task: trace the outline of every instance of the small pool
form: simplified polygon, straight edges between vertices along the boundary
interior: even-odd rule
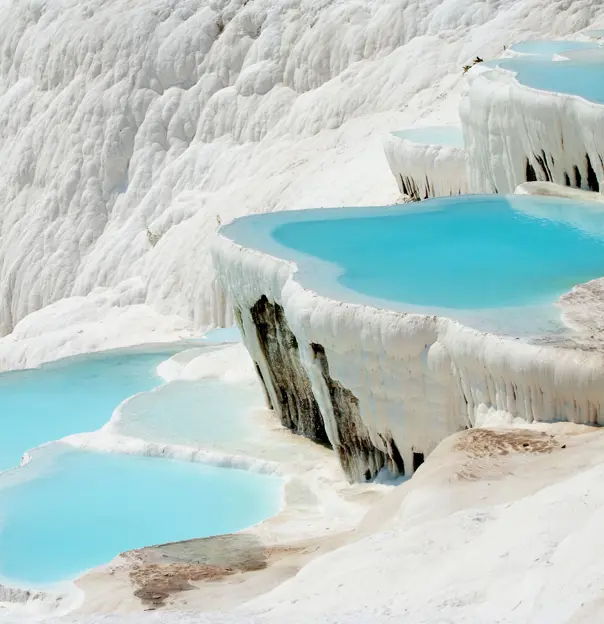
[[[236,440],[248,439],[254,436],[256,432],[249,412],[255,408],[265,408],[265,399],[258,383],[228,383],[220,379],[206,379],[202,381],[176,380],[149,392],[141,393],[128,400],[121,408],[120,418],[115,424],[115,432],[153,442],[158,442],[205,448]]]
[[[90,568],[107,562],[122,551],[155,544],[236,531],[252,525],[277,512],[280,505],[281,482],[278,478],[246,471],[220,468],[195,463],[107,453],[84,452],[56,443],[35,452],[32,462],[21,468],[0,474],[0,576],[18,586],[36,587],[74,578]]]
[[[161,378],[155,372],[157,365],[177,351],[168,349],[149,352],[120,352],[90,355],[62,360],[36,369],[0,374],[0,471],[18,465],[25,452],[46,442],[52,441],[74,433],[93,431],[104,425],[110,418],[113,411],[123,400],[136,393],[154,388],[161,383]]]
[[[420,205],[300,211],[258,215],[240,219],[222,229],[223,234],[240,244],[297,262],[299,283],[317,292],[341,300],[404,311],[437,312],[467,322],[467,311],[495,311],[500,318],[511,310],[525,310],[519,317],[519,323],[529,325],[533,321],[526,315],[526,306],[541,306],[551,318],[559,317],[551,304],[576,284],[604,275],[604,211],[593,204],[553,198],[490,196],[466,196],[428,200]]]
[[[520,54],[526,54],[536,56],[548,57],[550,59],[555,55],[562,55],[566,52],[581,50],[586,50],[599,49],[598,43],[568,40],[530,40],[514,44],[507,49]]]
[[[463,148],[464,146],[462,130],[460,126],[451,126],[431,126],[422,128],[405,130],[392,132],[394,136],[416,143],[423,144],[447,146],[459,148]]]
[[[241,333],[237,326],[233,326],[226,328],[217,328],[209,331],[204,334],[201,339],[204,343],[214,343],[218,344],[227,343],[236,343],[242,341]]]
[[[518,82],[526,86],[545,91],[575,95],[600,104],[604,103],[604,48],[590,42],[557,42],[529,42],[513,45],[513,51],[522,52],[527,56],[491,60],[486,65],[513,72]],[[554,60],[553,55],[565,56],[568,60]]]

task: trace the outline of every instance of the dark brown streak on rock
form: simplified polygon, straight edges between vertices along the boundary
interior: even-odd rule
[[[360,416],[359,402],[352,392],[331,378],[325,351],[322,345],[314,343],[311,346],[316,360],[321,368],[323,379],[328,388],[334,414],[335,424],[337,428],[339,441],[335,449],[338,454],[343,470],[351,481],[358,479],[361,475],[367,480],[374,478],[381,469],[386,465],[389,458],[387,454],[374,446]],[[392,460],[392,464],[403,467],[402,460],[395,444],[397,461]]]
[[[599,182],[596,174],[591,162],[591,160],[588,154],[586,154],[587,178],[588,189],[595,192],[599,192],[600,188]]]
[[[573,167],[575,182],[575,187],[577,188],[581,188],[582,182],[582,177],[578,167],[576,165]]]
[[[413,452],[413,471],[415,472],[424,462],[424,454],[420,452]]]
[[[540,155],[534,154],[534,156],[539,165],[540,166],[546,181],[551,181],[551,178],[549,170],[545,161]]]
[[[280,418],[283,425],[298,434],[307,437],[320,444],[330,446],[318,405],[313,394],[309,378],[300,361],[298,345],[296,338],[289,328],[283,309],[280,305],[268,301],[264,294],[250,310],[252,319],[256,328],[259,344],[268,365],[269,379],[260,374],[262,382],[273,389],[278,405],[271,405]]]

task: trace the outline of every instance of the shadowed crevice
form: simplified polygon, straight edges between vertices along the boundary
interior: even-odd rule
[[[538,163],[543,173],[545,180],[549,182],[552,180],[551,175],[544,152],[542,152],[543,156],[535,154],[534,156]]]
[[[424,454],[420,452],[414,452],[413,455],[413,471],[415,472],[424,462]]]
[[[581,188],[582,181],[582,177],[578,167],[575,165],[573,168],[576,188]]]
[[[599,182],[596,174],[593,168],[590,158],[588,154],[586,154],[587,178],[588,189],[595,192],[599,192],[600,188]]]

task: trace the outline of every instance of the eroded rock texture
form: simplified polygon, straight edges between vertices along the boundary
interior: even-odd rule
[[[297,433],[325,445],[329,444],[322,417],[316,400],[313,394],[309,378],[301,362],[296,338],[290,329],[281,306],[270,302],[264,294],[250,310],[253,322],[256,328],[259,344],[268,365],[269,379],[264,378],[258,366],[257,370],[265,388],[270,385],[273,390],[273,408],[281,418],[282,424]]]
[[[314,342],[311,346],[315,357],[321,368],[323,379],[329,391],[334,417],[339,439],[335,449],[338,454],[342,467],[349,479],[354,480],[368,480],[374,477],[387,464],[393,473],[405,473],[402,458],[393,440],[384,440],[385,447],[391,452],[391,456],[377,448],[373,443],[363,422],[360,413],[358,400],[352,392],[330,377],[328,363],[323,346]]]
[[[325,445],[330,446],[323,419],[307,372],[301,362],[298,343],[287,322],[282,306],[269,301],[264,294],[249,311],[257,333],[258,342],[267,366],[263,368],[256,363],[257,373],[266,391],[269,403],[279,416],[283,425],[297,433]],[[322,345],[314,343],[310,345],[328,392],[338,439],[334,446],[345,474],[352,481],[371,480],[385,466],[394,474],[405,475],[405,466],[400,452],[391,436],[380,435],[379,448],[374,443],[361,417],[358,399],[353,393],[331,377],[325,350]],[[236,311],[235,316],[239,323],[242,315]],[[417,468],[415,460],[413,470]]]
[[[525,179],[527,182],[538,181],[552,182],[570,187],[599,192],[600,190],[600,183],[589,154],[585,153],[585,158],[580,168],[578,165],[574,165],[567,171],[562,171],[563,179],[560,179],[560,173],[554,169],[555,162],[554,158],[551,154],[548,156],[543,149],[540,154],[534,153],[533,158],[538,167],[533,166],[529,158],[526,159],[525,174]],[[604,169],[604,163],[600,157],[600,162]],[[582,169],[587,175],[581,174]]]

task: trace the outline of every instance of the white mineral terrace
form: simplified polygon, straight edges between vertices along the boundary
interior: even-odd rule
[[[316,345],[322,346],[332,380],[352,393],[358,401],[360,422],[356,423],[357,434],[396,463],[392,448],[398,449],[407,474],[415,469],[420,458],[431,452],[442,439],[459,430],[479,425],[494,416],[505,421],[526,423],[564,421],[583,424],[604,424],[604,355],[601,351],[559,347],[552,344],[533,344],[476,330],[444,317],[405,313],[337,301],[303,287],[297,280],[295,264],[237,244],[225,236],[217,236],[213,251],[214,262],[229,299],[240,312],[245,343],[265,381],[271,378],[271,362],[266,358],[250,311],[262,297],[282,307],[285,320],[296,340],[300,359],[321,412],[330,442],[337,449],[341,442],[338,431],[339,408],[325,380],[323,359],[317,357]],[[353,450],[349,476],[357,480],[374,473],[373,458]],[[277,403],[279,389],[266,384],[273,403]],[[279,340],[279,327],[274,333]]]
[[[384,140],[384,150],[389,165],[401,193],[410,198],[416,200],[449,195],[461,194],[467,192],[466,158],[463,143],[463,135],[459,126],[436,126],[393,132],[387,135]]]
[[[552,42],[549,49],[545,46],[518,46],[519,53],[506,54],[507,60],[488,62],[469,71],[467,88],[460,106],[460,111],[468,162],[468,185],[471,192],[510,193],[522,182],[543,181],[599,192],[604,188],[604,152],[604,110],[598,77],[604,64],[604,52],[597,44],[570,42]]]
[[[531,62],[556,75],[583,63],[604,68],[604,2],[600,0],[250,0],[0,0],[0,371],[29,368],[67,356],[124,347],[175,342],[188,348],[160,366],[168,387],[128,401],[101,430],[69,437],[73,448],[188,460],[278,474],[285,480],[281,510],[275,516],[237,533],[141,548],[87,573],[65,592],[32,592],[0,586],[0,624],[442,624],[446,623],[569,624],[603,622],[604,420],[604,277],[578,284],[556,301],[556,331],[535,337],[490,329],[438,310],[405,309],[345,299],[304,282],[295,262],[216,232],[245,215],[346,206],[392,208],[403,194],[414,200],[472,193],[538,195],[593,202],[593,211],[604,211],[604,80],[572,70],[566,89],[549,88]],[[177,433],[173,394],[187,383],[193,392],[216,376],[254,387],[272,410],[255,409],[249,422],[255,433],[206,447],[123,433],[140,422],[129,409],[153,404],[156,422]],[[238,323],[245,343],[211,348],[196,339],[209,329]],[[145,507],[150,522],[166,498],[158,486]],[[44,535],[33,535],[31,548],[45,549]],[[491,272],[478,283],[500,289]],[[441,228],[460,247],[465,240]],[[491,258],[491,247],[473,258]],[[424,210],[422,203],[397,208]],[[0,518],[0,539],[8,538]],[[43,508],[34,519],[46,522]]]

